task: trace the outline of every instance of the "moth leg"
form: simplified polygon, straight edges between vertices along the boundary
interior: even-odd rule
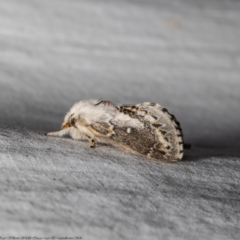
[[[106,136],[111,137],[117,134],[115,132],[111,127],[107,127],[109,128],[105,128],[105,131],[109,133],[106,134]]]
[[[97,131],[98,136],[100,134],[105,136],[110,137],[114,136],[116,134],[114,130],[113,129],[113,128],[110,123],[104,123],[100,122],[98,123],[94,123],[88,126],[88,128],[92,131]]]
[[[93,144],[89,147],[94,148],[96,147],[96,143],[95,139],[87,135],[89,142],[90,142]]]
[[[70,133],[71,128],[65,128],[58,131],[54,132],[49,132],[44,135],[48,136],[61,137],[62,137]]]
[[[81,125],[79,122],[75,122],[75,129],[77,129],[80,134],[81,132],[81,139],[85,139],[90,140],[88,141],[93,144],[89,147],[94,148],[96,147],[96,140],[94,139],[94,135],[86,126],[86,122],[85,124],[84,122],[85,126]]]

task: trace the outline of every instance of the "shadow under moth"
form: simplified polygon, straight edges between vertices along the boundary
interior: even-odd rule
[[[95,148],[98,143],[102,143],[114,145],[119,145],[125,148],[145,156],[151,159],[155,159],[168,162],[181,160],[183,156],[183,148],[190,148],[189,144],[184,144],[182,131],[179,123],[173,115],[169,113],[167,109],[161,107],[158,103],[146,102],[134,105],[116,105],[110,101],[106,100],[85,100],[74,104],[65,117],[60,131],[54,132],[50,132],[45,135],[50,136],[62,137],[68,135],[73,139],[78,140],[87,140],[91,142],[91,147]]]

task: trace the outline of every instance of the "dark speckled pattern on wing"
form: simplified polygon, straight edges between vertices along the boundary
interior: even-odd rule
[[[141,104],[133,105],[125,105],[118,108],[120,112],[128,115],[133,118],[137,119],[144,123],[145,127],[148,133],[153,135],[151,137],[145,138],[143,134],[141,134],[145,142],[145,146],[149,147],[147,152],[146,150],[143,154],[151,158],[158,159],[166,161],[176,161],[182,159],[183,153],[183,141],[181,128],[179,123],[173,115],[169,113],[167,109],[163,108],[158,104],[154,103],[146,102]],[[139,147],[137,151],[142,153],[142,151]],[[150,144],[148,142],[150,138],[152,140]]]
[[[140,129],[135,128],[131,128],[131,132],[128,133],[128,127],[122,127],[116,126],[114,129],[115,135],[111,136],[112,139],[119,142],[124,145],[131,148],[131,149],[144,155],[148,154],[150,148],[153,147],[156,141],[154,136],[148,128]]]
[[[147,102],[135,105],[125,105],[116,107],[116,111],[122,116],[120,122],[115,117],[109,122],[96,122],[91,124],[90,127],[100,136],[109,138],[122,145],[150,158],[166,161],[176,161],[182,159],[183,153],[183,140],[181,128],[179,123],[173,115],[168,112],[168,110],[155,103]],[[129,121],[137,123],[130,126]]]

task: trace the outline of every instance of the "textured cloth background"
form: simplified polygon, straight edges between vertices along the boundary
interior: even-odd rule
[[[0,2],[0,196],[0,236],[30,236],[47,237],[80,236],[84,239],[239,239],[240,233],[240,143],[239,121],[240,117],[240,2],[232,0],[171,0],[84,0],[9,0]],[[128,154],[109,146],[100,146],[93,150],[89,148],[89,143],[67,139],[47,138],[42,134],[58,129],[67,110],[77,101],[91,98],[103,98],[118,103],[138,103],[146,101],[156,102],[169,109],[181,123],[186,141],[192,144],[192,149],[187,151],[182,162],[174,164],[157,162],[132,154]]]

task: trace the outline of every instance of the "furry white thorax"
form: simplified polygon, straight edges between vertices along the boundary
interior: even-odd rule
[[[66,115],[64,119],[64,122],[68,122],[70,117],[71,118],[75,118],[80,120],[84,119],[86,123],[90,125],[94,122],[104,122],[108,121],[112,118],[115,113],[114,111],[115,107],[111,105],[95,105],[101,100],[90,99],[92,100],[86,100],[75,103],[68,113]]]
[[[126,124],[130,127],[144,128],[144,124],[135,119],[134,119],[129,116],[123,114],[116,111],[116,106],[106,104],[108,105],[101,104],[97,105],[101,100],[93,99],[89,100],[85,100],[75,103],[68,113],[66,115],[64,119],[64,123],[70,122],[72,118],[74,118],[78,120],[78,125],[82,125],[84,126],[93,124],[91,123],[102,122],[108,122],[112,121],[119,126],[126,125]],[[81,124],[81,119],[85,123]]]

